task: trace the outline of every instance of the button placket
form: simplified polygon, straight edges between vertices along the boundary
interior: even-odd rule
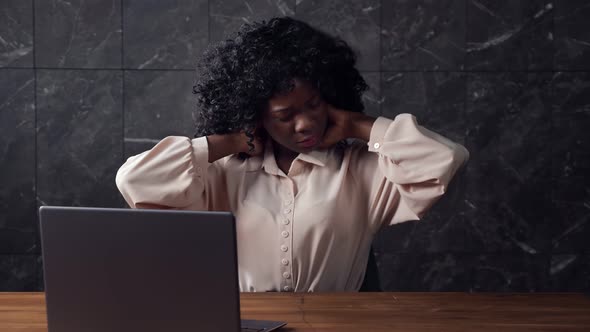
[[[293,258],[292,249],[292,226],[294,210],[294,204],[293,185],[290,179],[286,178],[282,196],[282,214],[281,216],[282,220],[279,231],[281,256],[280,266],[281,280],[281,287],[282,291],[293,291],[292,270],[292,256]]]

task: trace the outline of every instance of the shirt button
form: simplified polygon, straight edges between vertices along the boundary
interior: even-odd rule
[[[283,275],[284,278],[289,279],[291,276],[289,272],[284,272]]]
[[[292,200],[290,199],[286,199],[285,202],[285,204],[291,204]]]
[[[379,149],[380,145],[379,143],[374,143],[374,147],[375,149]]]
[[[281,262],[283,265],[288,265],[289,261],[286,259],[282,259]]]
[[[289,236],[289,232],[287,231],[283,231],[281,234],[282,236],[286,238],[287,237]]]
[[[288,251],[288,247],[284,245],[283,244],[280,248],[283,252],[287,252]]]
[[[291,211],[291,209],[285,209],[284,212],[285,214],[289,214]]]
[[[285,286],[283,289],[285,290],[283,291],[290,291],[290,287],[289,286]]]
[[[284,219],[283,222],[284,225],[288,225],[290,222],[290,220],[288,219]]]

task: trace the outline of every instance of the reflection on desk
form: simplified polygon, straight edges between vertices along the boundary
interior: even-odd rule
[[[590,297],[581,294],[569,293],[528,293],[524,294],[494,293],[339,293],[332,294],[313,293],[244,293],[240,295],[242,318],[284,321],[288,322],[288,326],[280,331],[290,332],[299,331],[402,331],[407,332],[428,331],[590,331]],[[0,293],[0,332],[13,331],[30,332],[47,331],[44,293]]]

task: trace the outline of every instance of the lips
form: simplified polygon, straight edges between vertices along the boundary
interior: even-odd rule
[[[318,142],[318,137],[316,136],[308,136],[303,140],[298,142],[297,144],[303,147],[308,148],[315,146]]]

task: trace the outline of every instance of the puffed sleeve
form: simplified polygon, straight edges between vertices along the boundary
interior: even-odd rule
[[[469,152],[465,147],[446,138],[418,124],[414,115],[405,113],[396,116],[394,120],[381,117],[377,118],[372,127],[368,144],[356,159],[356,174],[363,180],[364,190],[368,195],[368,204],[369,218],[376,227],[398,223],[410,220],[420,220],[428,210],[446,191],[451,180],[459,168],[468,162]]]
[[[224,158],[213,163],[208,163],[208,143],[206,137],[191,139],[187,137],[170,136],[163,139],[150,150],[129,158],[119,169],[116,176],[116,184],[127,203],[133,208],[160,208],[202,210],[226,210],[227,196],[224,175]]]

